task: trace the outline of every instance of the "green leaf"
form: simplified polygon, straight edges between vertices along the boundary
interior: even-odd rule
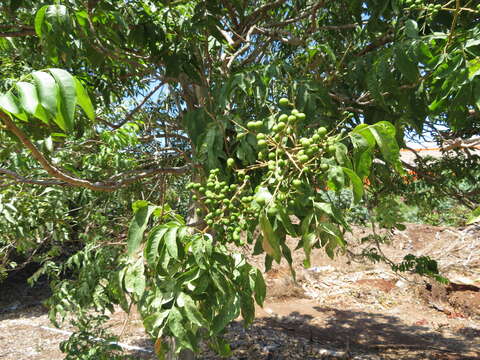
[[[314,202],[313,204],[315,208],[319,209],[320,210],[324,213],[332,217],[332,218],[335,217],[334,212],[333,214],[332,206],[330,203],[320,202]]]
[[[150,266],[155,266],[157,260],[159,256],[159,245],[169,228],[163,225],[160,225],[155,227],[151,230],[147,239],[145,248],[144,253],[145,253],[145,257]]]
[[[469,214],[467,221],[467,225],[480,221],[480,207],[477,207],[474,211]]]
[[[470,81],[472,81],[476,76],[480,75],[480,57],[477,57],[477,58],[467,62],[467,65],[469,76],[468,76]]]
[[[322,241],[322,245],[326,246],[325,249],[329,257],[333,259],[334,253],[334,249],[339,246],[342,248],[345,248],[346,242],[341,231],[335,224],[331,223],[320,222],[317,229]]]
[[[408,19],[405,23],[405,32],[408,37],[413,38],[417,38],[419,37],[418,32],[419,31],[417,22],[411,19]]]
[[[344,188],[345,184],[344,171],[343,173],[342,167],[338,166],[330,166],[330,167],[328,171],[328,187],[331,189],[335,191],[339,191]]]
[[[344,167],[343,170],[347,175],[350,179],[351,184],[354,197],[354,203],[357,203],[362,200],[364,188],[363,190],[363,184],[361,179],[355,172],[350,169]]]
[[[40,8],[37,12],[35,16],[34,25],[35,23],[35,31],[37,35],[41,38],[42,38],[42,27],[44,22],[45,16],[45,14],[47,10],[50,5],[44,5],[44,6]]]
[[[84,111],[88,118],[92,121],[95,119],[95,111],[90,98],[87,92],[79,80],[75,78],[76,92],[77,99],[80,106]]]
[[[184,304],[184,309],[188,319],[193,323],[199,326],[203,327],[207,326],[207,321],[200,311],[199,310],[197,306],[193,300],[190,296],[184,293],[182,293],[183,300]]]
[[[33,84],[25,82],[17,82],[16,85],[19,97],[19,104],[22,110],[31,115],[34,115],[36,112],[39,104],[37,92],[35,87]]]
[[[59,88],[59,100],[61,119],[57,113],[56,123],[64,130],[69,131],[73,131],[74,125],[74,116],[77,99],[76,94],[77,90],[76,89],[75,79],[66,70],[53,68],[48,70],[55,79],[56,82]]]
[[[143,294],[145,290],[146,282],[144,271],[143,259],[139,258],[134,264],[130,264],[127,268],[124,279],[125,290],[130,293],[136,294],[140,298]]]
[[[174,307],[172,307],[169,314],[168,319],[168,326],[173,336],[174,336],[179,339],[184,339],[186,336],[186,331],[182,323],[183,319],[183,317],[181,313],[178,308]]]
[[[255,308],[253,299],[249,296],[245,295],[241,296],[241,313],[244,320],[246,326],[252,324],[255,316]]]
[[[348,150],[346,146],[342,143],[337,143],[335,146],[335,156],[337,161],[339,165],[346,167],[351,168],[352,166],[351,162],[348,156]]]
[[[207,236],[195,236],[191,244],[191,249],[195,259],[195,261],[199,267],[199,268],[203,269],[207,269],[208,261],[212,251],[212,243],[211,239]]]
[[[263,248],[266,253],[274,258],[277,263],[280,263],[281,258],[281,254],[279,245],[278,240],[270,222],[266,214],[262,212],[259,221],[260,225],[263,235],[263,240],[262,244]]]
[[[296,236],[296,231],[286,210],[282,207],[278,208],[277,218],[281,223],[284,227],[288,234],[288,235],[292,236]]]
[[[169,313],[168,311],[165,311],[161,312],[156,312],[150,315],[149,315],[143,319],[143,323],[145,327],[149,333],[155,333],[160,329],[158,328],[162,328],[165,320],[168,317]]]
[[[17,105],[18,101],[14,95],[9,91],[7,93],[0,95],[0,108],[1,108],[7,112],[12,114],[21,119],[26,121],[27,119],[26,115],[24,113]]]
[[[302,242],[305,255],[304,267],[308,268],[311,266],[310,262],[310,258],[311,250],[313,246],[317,240],[316,234],[314,233],[306,233],[302,235]]]
[[[408,82],[414,82],[418,80],[419,74],[418,68],[416,63],[411,60],[408,56],[405,48],[397,48],[396,53],[395,62],[396,66],[404,76]]]
[[[256,301],[258,305],[263,306],[264,301],[266,296],[266,285],[263,276],[262,272],[258,269],[256,269],[255,272],[255,283],[254,288],[255,292],[254,296]]]
[[[38,96],[40,103],[44,109],[50,113],[54,118],[57,111],[58,87],[54,79],[49,73],[38,71],[31,74],[35,84],[37,90]]]
[[[239,315],[239,305],[237,299],[226,299],[224,305],[220,311],[220,313],[214,318],[212,326],[212,331],[215,335],[221,332],[225,327],[228,324],[233,320]],[[243,316],[243,310],[242,313]]]
[[[391,164],[400,174],[404,174],[404,170],[400,161],[400,152],[399,147],[396,140],[396,130],[393,124],[389,122],[385,121],[381,121],[369,127],[370,131],[375,138],[376,141],[385,160]]]
[[[165,240],[166,246],[168,252],[171,257],[177,260],[178,258],[177,234],[178,230],[179,232],[179,227],[173,227],[168,230],[168,231],[165,236]]]
[[[140,245],[150,217],[155,208],[156,207],[148,205],[138,209],[130,225],[128,233],[127,246],[127,252],[129,256],[133,256],[137,251]]]

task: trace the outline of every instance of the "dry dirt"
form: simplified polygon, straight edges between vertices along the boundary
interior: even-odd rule
[[[294,267],[297,273],[297,282],[292,280],[288,266],[282,262],[266,274],[269,295],[264,307],[257,309],[257,319],[252,327],[245,331],[240,320],[230,325],[226,336],[233,348],[233,359],[367,359],[480,359],[480,230],[474,226],[458,229],[411,224],[404,231],[394,234],[392,243],[381,246],[385,254],[394,261],[400,261],[405,254],[427,255],[437,259],[442,273],[452,281],[448,286],[414,275],[393,273],[385,264],[359,263],[342,254],[331,260],[321,250],[313,251],[310,270],[302,267],[303,256],[301,251],[294,252]],[[4,286],[0,291],[0,360],[47,359],[63,359],[57,345],[67,338],[69,334],[56,332],[48,320],[45,309],[35,302],[35,294],[46,296],[40,289],[18,291]],[[137,314],[127,315],[119,310],[109,323],[113,332],[118,334],[123,330],[121,343],[141,348],[146,351],[132,351],[136,358],[154,359],[151,342],[144,334]],[[363,245],[351,237],[351,248],[358,253]],[[206,349],[199,359],[218,359]],[[256,266],[263,267],[263,257],[249,258]],[[360,238],[369,233],[361,229],[354,229],[355,238]],[[289,245],[295,249],[296,240],[288,239]],[[63,331],[74,330],[65,325]]]

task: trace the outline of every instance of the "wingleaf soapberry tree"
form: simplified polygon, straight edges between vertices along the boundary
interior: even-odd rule
[[[477,25],[480,13],[472,1],[272,1],[98,1],[66,0],[50,4],[43,1],[10,1],[1,6],[0,34],[1,64],[0,136],[5,139],[0,157],[1,191],[12,207],[24,186],[54,188],[67,196],[81,188],[83,199],[104,196],[119,215],[127,214],[112,204],[126,187],[128,196],[143,199],[133,204],[134,217],[124,242],[103,231],[101,239],[84,236],[85,248],[71,256],[62,268],[73,270],[75,278],[55,281],[50,315],[85,314],[92,308],[102,312],[118,304],[128,311],[134,303],[140,312],[147,330],[155,340],[159,358],[168,350],[162,336],[174,336],[177,350],[197,350],[201,338],[206,338],[219,353],[228,354],[229,348],[220,335],[227,324],[241,314],[248,325],[254,319],[254,301],[261,305],[266,293],[261,272],[249,265],[243,256],[233,253],[229,244],[253,243],[255,254],[265,252],[266,269],[283,257],[291,264],[291,250],[285,244],[286,235],[298,237],[308,266],[311,249],[322,246],[330,256],[348,245],[343,236],[350,227],[330,194],[350,188],[354,203],[361,203],[370,184],[381,183],[390,171],[403,174],[398,152],[406,133],[423,135],[442,123],[452,136],[466,137],[478,134],[480,29]],[[188,187],[194,211],[186,218],[173,209],[165,196],[150,202],[144,192],[164,191],[166,187],[157,187],[158,179],[170,178],[169,186],[187,176],[194,180]],[[426,258],[420,267],[417,259],[409,258],[397,268],[434,275],[437,268]],[[84,212],[88,223],[99,222],[105,227],[117,225],[114,217],[91,218],[90,212]],[[11,218],[0,225],[10,229],[16,220]],[[3,215],[15,211],[2,205]],[[11,238],[2,239],[13,249]]]

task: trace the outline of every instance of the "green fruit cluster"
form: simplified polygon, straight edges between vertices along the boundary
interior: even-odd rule
[[[192,183],[187,186],[195,192],[192,199],[204,205],[198,213],[203,216],[207,226],[204,230],[214,233],[219,240],[242,245],[248,233],[248,240],[253,240],[253,232],[261,218],[265,227],[265,215],[273,227],[277,226],[278,221],[283,222],[292,214],[305,214],[312,211],[312,203],[322,201],[323,192],[329,179],[331,166],[339,166],[336,158],[338,146],[345,134],[331,135],[325,126],[310,130],[306,127],[307,115],[294,108],[288,99],[283,98],[279,100],[280,113],[267,119],[250,121],[246,124],[247,132],[237,135],[238,139],[250,134],[256,137],[257,161],[242,170],[235,158],[227,158],[226,163],[226,173],[221,173],[219,169],[211,170],[204,184]],[[298,137],[298,133],[305,134],[305,137]],[[256,174],[252,180],[248,174]],[[269,251],[273,251],[271,247],[265,246]],[[346,112],[345,117],[352,116]]]
[[[222,235],[227,242],[233,242],[239,245],[243,244],[241,236],[241,232],[246,229],[249,218],[253,213],[253,209],[250,208],[250,204],[254,200],[254,196],[247,196],[252,193],[249,183],[250,177],[242,171],[238,171],[237,176],[236,183],[228,184],[226,180],[220,181],[220,169],[212,169],[204,185],[194,182],[187,184],[186,188],[193,191],[192,200],[197,201],[203,204],[203,209],[198,207],[197,211],[199,215],[206,213],[204,219],[208,228],[218,235]],[[232,161],[226,161],[228,165]]]
[[[326,175],[336,151],[336,144],[341,136],[328,136],[328,131],[324,126],[311,131],[309,137],[296,138],[298,124],[307,120],[307,115],[296,109],[287,110],[291,105],[288,99],[280,99],[279,106],[284,109],[276,116],[267,122],[252,121],[247,124],[247,128],[254,132],[257,140],[257,156],[258,162],[256,166],[266,170],[265,176],[266,180],[262,185],[274,190],[272,198],[268,200],[255,197],[255,204],[265,208],[268,214],[272,216],[278,213],[279,209],[284,209],[289,206],[293,206],[300,194],[315,193],[314,187],[325,187]]]
[[[426,0],[406,0],[405,5],[408,9],[412,11],[417,10],[424,10],[428,12],[430,16],[434,16],[435,15],[442,9],[442,4],[426,3]]]

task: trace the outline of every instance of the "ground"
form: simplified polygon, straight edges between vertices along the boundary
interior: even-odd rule
[[[302,265],[303,256],[300,250],[293,254],[298,281],[292,281],[288,267],[284,264],[277,265],[266,274],[269,295],[263,308],[257,308],[257,319],[252,327],[245,330],[240,319],[229,326],[227,337],[232,345],[233,353],[232,359],[416,359],[480,359],[480,229],[476,226],[460,229],[410,224],[405,231],[395,233],[391,243],[382,245],[383,252],[393,260],[400,260],[405,254],[427,255],[438,260],[441,272],[452,281],[446,286],[418,276],[394,273],[384,264],[360,263],[353,261],[351,256],[339,255],[332,261],[320,250],[313,252],[311,268],[305,270]],[[67,338],[71,328],[64,326],[59,333],[47,319],[46,310],[36,301],[46,295],[40,286],[34,289],[14,289],[7,283],[0,291],[0,360],[32,359],[63,359],[57,345]],[[113,332],[121,334],[121,342],[144,350],[131,350],[136,358],[154,359],[151,342],[143,332],[138,315],[134,313],[129,316],[119,310],[109,323]],[[360,252],[363,246],[353,237],[349,240],[354,251]],[[358,227],[353,233],[357,239],[369,233]],[[199,359],[218,359],[206,349]],[[262,257],[249,258],[257,266],[262,267]],[[296,241],[289,238],[289,243],[294,249]]]

